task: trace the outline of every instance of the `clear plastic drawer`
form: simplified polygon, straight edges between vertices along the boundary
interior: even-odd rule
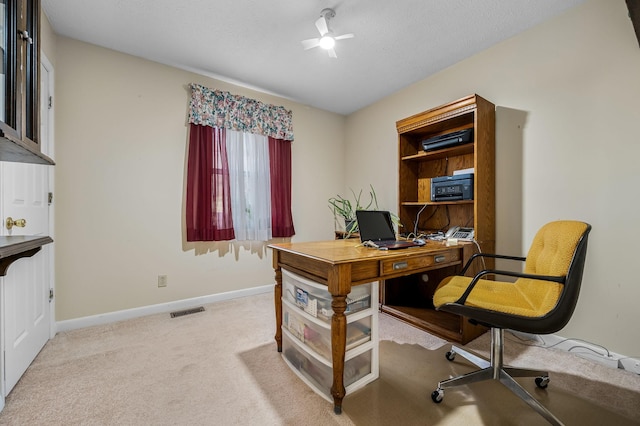
[[[330,389],[331,390],[333,379],[332,367],[317,359],[313,356],[305,351],[285,332],[283,335],[283,356],[287,361],[307,383],[319,393],[332,401]],[[372,349],[365,352],[346,361],[344,369],[344,386],[347,387],[371,373],[371,367]]]
[[[306,312],[310,315],[321,319],[328,323],[333,313],[331,306],[332,297],[328,291],[326,286],[319,284],[300,276],[286,270],[282,270],[283,278],[283,298]],[[347,307],[344,314],[351,314],[371,307],[372,283],[354,286],[347,297]]]
[[[326,323],[314,318],[313,320],[303,315],[297,307],[286,302],[283,305],[283,325],[293,336],[306,345],[328,360],[331,360],[331,333],[330,324]],[[367,316],[363,318],[347,324],[346,351],[350,350],[362,344],[371,340],[372,324],[372,316]]]

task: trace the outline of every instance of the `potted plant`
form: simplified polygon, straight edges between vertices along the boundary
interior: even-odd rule
[[[329,209],[333,212],[336,223],[343,221],[346,234],[344,238],[349,238],[351,234],[358,231],[357,219],[355,214],[357,210],[367,210],[371,209],[375,210],[379,210],[376,193],[372,185],[370,185],[369,197],[366,206],[362,198],[363,192],[361,189],[357,194],[353,189],[350,189],[353,199],[353,201],[340,195],[328,199]],[[392,213],[392,218],[395,224],[400,226],[398,217]]]

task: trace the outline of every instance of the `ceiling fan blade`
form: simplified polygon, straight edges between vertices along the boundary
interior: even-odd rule
[[[329,57],[333,58],[337,58],[337,56],[335,51],[332,47],[331,49],[328,49],[328,53]]]
[[[321,16],[317,21],[316,19],[315,25],[317,28],[321,36],[323,36],[329,32],[327,22],[324,16]]]
[[[315,38],[313,39],[302,40],[301,42],[303,46],[304,50],[308,50],[315,47],[318,47],[321,39]]]
[[[355,37],[355,35],[351,33],[349,34],[340,35],[333,38],[336,40],[339,40],[353,38]]]

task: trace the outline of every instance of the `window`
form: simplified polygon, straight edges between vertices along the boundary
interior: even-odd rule
[[[231,201],[234,232],[237,240],[257,240],[266,241],[271,239],[271,209],[268,138],[265,136],[226,130],[226,143],[230,176]]]
[[[253,240],[266,241],[274,237],[289,237],[295,234],[291,212],[291,142],[293,138],[291,127],[291,112],[282,108],[192,84],[192,97],[189,117],[190,125],[187,183],[187,203],[186,207],[187,241]]]

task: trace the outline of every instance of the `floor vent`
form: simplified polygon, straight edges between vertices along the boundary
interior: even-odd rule
[[[179,317],[205,311],[204,307],[200,306],[202,307],[193,308],[180,311],[171,312],[170,314],[171,318]]]

